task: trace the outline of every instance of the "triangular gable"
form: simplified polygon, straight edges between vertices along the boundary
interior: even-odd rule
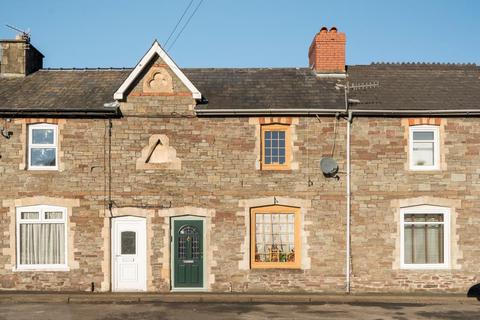
[[[161,47],[157,40],[155,40],[152,46],[140,61],[122,84],[118,90],[114,94],[114,100],[123,100],[125,97],[125,93],[147,65],[153,59],[156,54],[161,58],[190,91],[194,99],[201,99],[201,94],[197,88],[193,84],[185,75],[179,68],[175,63],[169,56]]]

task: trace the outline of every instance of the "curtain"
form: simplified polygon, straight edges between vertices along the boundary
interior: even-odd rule
[[[404,262],[408,264],[415,263],[421,264],[430,263],[443,263],[444,261],[443,250],[444,252],[443,244],[444,238],[443,229],[443,225],[434,224],[428,225],[405,225],[404,230]]]
[[[20,264],[65,264],[65,225],[62,223],[49,223],[47,224],[20,224]]]

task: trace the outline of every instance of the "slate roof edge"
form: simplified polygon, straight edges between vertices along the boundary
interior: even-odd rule
[[[21,109],[1,107],[0,110],[0,117],[21,118],[51,117],[56,118],[119,118],[122,116],[120,108],[115,108],[111,110],[101,109],[41,109]]]
[[[198,116],[237,116],[260,115],[331,115],[339,113],[347,113],[346,109],[333,109],[302,109],[297,109],[196,109],[195,111]],[[393,116],[391,117],[400,116],[480,116],[480,109],[438,110],[366,110],[350,108],[348,111],[357,116]]]
[[[290,109],[244,109],[202,109],[196,108],[195,111],[197,115],[213,116],[218,115],[283,115],[301,115],[328,114],[333,114],[337,113],[345,111],[341,108],[319,109],[312,108],[306,109],[296,108]]]

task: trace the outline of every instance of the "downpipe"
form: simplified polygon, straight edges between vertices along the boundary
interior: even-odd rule
[[[350,229],[351,221],[351,169],[350,156],[351,134],[351,128],[352,120],[353,116],[352,111],[348,111],[347,126],[346,149],[346,213],[346,258],[345,265],[346,279],[345,290],[348,295],[351,291],[351,281],[350,277],[351,273],[350,266],[351,268],[351,233]]]

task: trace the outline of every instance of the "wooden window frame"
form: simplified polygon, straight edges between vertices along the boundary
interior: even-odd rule
[[[413,171],[436,171],[440,170],[440,133],[439,126],[431,125],[415,125],[415,126],[409,126],[409,169]],[[433,158],[434,164],[430,166],[417,165],[413,162],[414,154],[414,143],[413,136],[414,132],[433,132],[434,138],[431,142],[433,142]]]
[[[450,219],[450,209],[445,207],[425,205],[422,205],[413,207],[403,208],[400,211],[400,255],[401,269],[450,269],[450,256],[451,252],[450,243],[451,236]],[[405,225],[426,225],[429,224],[438,224],[444,226],[443,233],[444,237],[443,241],[444,257],[444,263],[426,263],[422,264],[418,263],[405,263]],[[439,214],[443,215],[443,222],[405,222],[405,214],[421,214],[419,215],[428,214]]]
[[[280,205],[269,206],[252,208],[250,211],[250,234],[251,242],[250,253],[251,269],[301,269],[301,217],[300,208]],[[267,213],[294,214],[294,234],[295,262],[259,262],[255,261],[256,231],[256,214],[269,214]]]
[[[261,125],[261,170],[291,170],[291,145],[290,128],[290,124],[281,124],[275,123],[277,124],[267,124]],[[265,164],[265,152],[264,148],[265,144],[265,131],[285,131],[285,164]]]

